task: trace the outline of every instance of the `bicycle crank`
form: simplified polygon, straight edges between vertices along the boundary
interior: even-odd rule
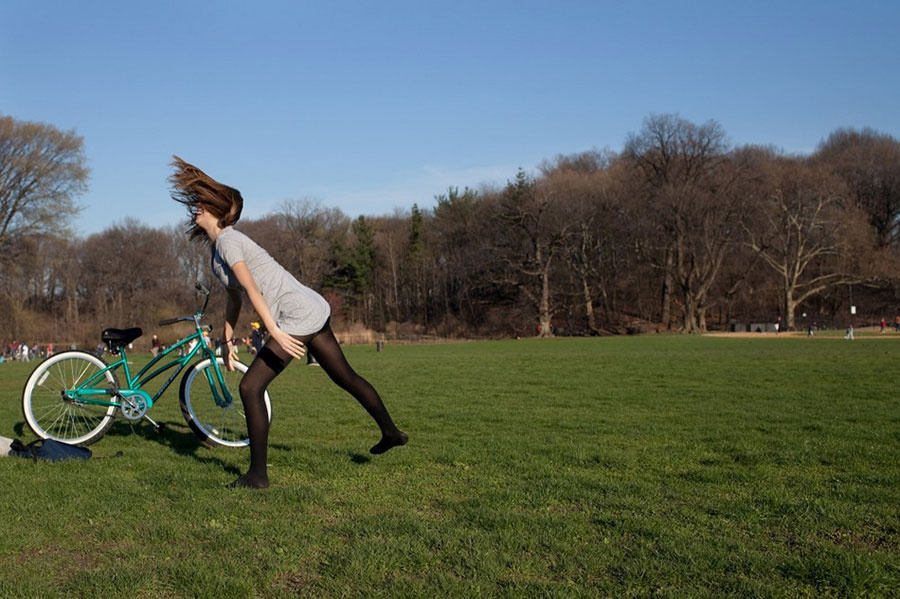
[[[122,397],[120,410],[123,416],[127,419],[133,421],[139,420],[144,417],[149,407],[146,400],[143,397],[136,395],[128,397]]]

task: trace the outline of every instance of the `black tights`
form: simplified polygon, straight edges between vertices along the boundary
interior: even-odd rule
[[[270,339],[258,353],[242,379],[240,386],[240,393],[245,413],[250,443],[251,463],[247,473],[235,481],[232,486],[268,487],[267,466],[267,452],[269,425],[264,403],[264,392],[273,379],[289,364],[292,358],[278,343]],[[328,323],[321,330],[310,336],[293,336],[302,342],[332,380],[349,393],[364,407],[380,427],[382,435],[381,441],[369,450],[375,454],[383,453],[393,447],[407,443],[407,436],[396,427],[376,390],[349,365]]]

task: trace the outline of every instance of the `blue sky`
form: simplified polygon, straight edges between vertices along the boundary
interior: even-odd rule
[[[169,198],[166,180],[171,155],[175,153],[243,192],[247,217],[261,216],[288,199],[312,198],[350,214],[383,215],[418,205],[428,208],[450,186],[503,185],[521,167],[531,171],[544,159],[594,148],[618,149],[651,113],[676,113],[695,122],[719,120],[734,144],[766,143],[793,153],[809,152],[836,127],[869,127],[900,138],[900,1],[813,2],[591,2],[391,1],[265,2],[0,0],[0,114],[47,123],[83,135],[91,174],[90,191],[77,200],[84,207],[74,226],[79,235],[91,234],[132,216],[153,227],[178,223],[183,213]]]

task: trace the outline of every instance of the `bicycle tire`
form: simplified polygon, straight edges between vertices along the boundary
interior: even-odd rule
[[[204,371],[212,366],[212,361],[208,358],[194,365],[183,375],[179,396],[182,413],[191,430],[207,445],[237,448],[249,446],[245,415],[239,393],[239,385],[247,366],[237,361],[235,371],[229,371],[224,368],[224,359],[217,358],[227,388],[232,397],[232,402],[229,406],[222,408],[215,403]],[[269,421],[271,422],[272,410],[269,395],[265,391],[264,400]]]
[[[24,386],[22,400],[23,415],[28,426],[37,437],[44,439],[52,439],[72,445],[84,446],[98,441],[113,423],[118,408],[114,406],[104,406],[80,403],[63,398],[63,392],[72,389],[108,366],[101,358],[80,350],[71,350],[57,353],[43,360],[32,372]],[[116,373],[111,370],[105,373],[104,379],[109,388],[118,389]]]

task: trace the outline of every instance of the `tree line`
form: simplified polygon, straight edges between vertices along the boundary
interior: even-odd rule
[[[718,122],[694,123],[675,115],[650,115],[619,149],[561,155],[544,162],[535,172],[514,172],[505,186],[445,190],[432,206],[389,215],[352,217],[312,200],[289,200],[265,217],[243,221],[238,225],[303,282],[324,292],[333,306],[335,327],[362,326],[388,338],[538,336],[659,331],[694,333],[741,323],[782,320],[788,329],[803,326],[809,320],[846,326],[850,318],[891,319],[900,311],[895,273],[900,251],[900,141],[870,129],[833,131],[811,155],[787,155],[773,147],[732,145]],[[209,272],[209,248],[189,242],[182,227],[159,228],[129,219],[82,239],[65,230],[88,177],[81,137],[47,125],[0,118],[0,338],[90,344],[105,326],[138,326],[155,331],[157,320],[190,312],[199,303],[192,284],[199,280],[213,289],[212,322],[217,322],[224,300]],[[851,317],[851,302],[862,309]]]

